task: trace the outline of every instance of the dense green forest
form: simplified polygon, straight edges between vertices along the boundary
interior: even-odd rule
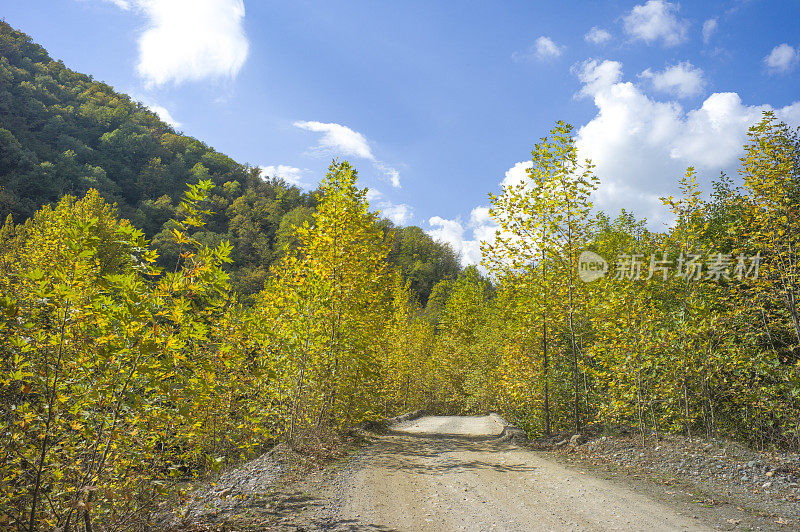
[[[192,139],[174,133],[140,105],[52,61],[24,35],[2,27],[2,156],[3,208],[12,215],[0,231],[0,527],[87,530],[91,523],[142,529],[160,502],[179,495],[184,484],[285,441],[301,452],[329,434],[415,408],[441,413],[501,412],[533,436],[582,430],[590,422],[610,432],[620,425],[634,428],[648,445],[663,431],[735,439],[760,448],[800,448],[800,322],[797,309],[800,232],[800,138],[768,112],[750,130],[737,178],[719,177],[709,196],[700,190],[692,167],[679,182],[681,194],[663,200],[677,220],[666,232],[654,232],[628,212],[612,217],[595,211],[590,199],[598,184],[590,162],[579,160],[572,127],[560,122],[534,146],[526,179],[491,196],[491,215],[499,228],[494,241],[482,243],[483,265],[459,270],[451,249],[431,241],[419,228],[393,228],[371,209],[352,164],[334,161],[315,194],[305,194],[279,181],[263,181],[255,169],[239,165]],[[609,261],[604,269],[585,270],[587,250]]]
[[[177,206],[187,184],[209,179],[216,186],[210,199],[212,213],[197,240],[212,246],[226,240],[233,245],[229,270],[235,290],[248,296],[262,289],[269,268],[291,243],[292,227],[310,219],[318,202],[313,193],[306,193],[276,178],[262,178],[259,168],[238,163],[194,138],[177,133],[143,105],[84,74],[69,70],[26,36],[0,20],[0,220],[11,214],[16,222],[26,221],[40,206],[53,203],[68,193],[81,196],[93,188],[108,202],[117,204],[120,215],[142,230],[159,254],[159,265],[172,265],[179,253],[170,236]],[[448,246],[434,241],[418,227],[396,227],[384,219],[385,238],[392,240],[392,250],[387,259],[401,270],[421,302],[425,303],[435,282],[458,275],[459,259]]]

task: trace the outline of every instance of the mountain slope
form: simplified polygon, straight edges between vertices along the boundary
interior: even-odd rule
[[[132,220],[159,249],[162,265],[174,264],[178,257],[167,229],[186,184],[210,178],[216,185],[210,209],[215,213],[198,239],[211,245],[227,239],[234,245],[232,275],[235,288],[247,295],[260,290],[270,265],[291,240],[291,227],[309,219],[317,202],[316,197],[278,179],[263,179],[258,168],[237,162],[196,139],[178,133],[145,106],[86,75],[67,69],[62,62],[51,59],[46,50],[6,23],[0,21],[0,216],[12,215],[17,223],[29,217],[42,205],[56,201],[65,194],[82,195],[89,189],[96,188],[107,201],[117,203],[123,216]],[[392,259],[409,281],[424,304],[433,285],[443,278],[454,277],[459,271],[457,258],[448,245],[437,243],[418,228],[402,228],[397,231]],[[393,225],[386,220],[387,238]]]

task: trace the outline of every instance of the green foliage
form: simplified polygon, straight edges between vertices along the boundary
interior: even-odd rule
[[[712,196],[706,200],[691,167],[679,184],[680,197],[663,199],[676,217],[675,225],[664,233],[651,232],[626,211],[613,220],[601,213],[589,221],[586,197],[592,180],[578,177],[569,184],[550,176],[575,174],[574,158],[562,156],[570,152],[567,128],[560,125],[554,131],[561,141],[537,143],[528,180],[492,198],[492,214],[502,227],[493,246],[484,245],[484,262],[500,283],[495,309],[480,311],[496,317],[491,325],[478,328],[476,353],[499,352],[499,362],[483,407],[500,409],[534,433],[563,428],[579,415],[610,427],[620,423],[638,427],[644,440],[647,429],[738,438],[758,446],[799,447],[800,341],[797,325],[800,163],[799,135],[767,113],[753,129],[741,160],[742,188],[723,175],[715,184]],[[641,278],[626,278],[613,263],[608,275],[591,283],[575,283],[575,252],[587,248],[611,260],[638,257]],[[693,256],[711,259],[730,253],[726,275],[715,275],[708,269],[691,272],[688,265]],[[740,275],[753,266],[752,256],[761,261],[759,275]],[[657,268],[662,260],[672,265],[668,275]],[[570,236],[570,217],[577,225]]]
[[[415,226],[393,228],[394,234],[394,241],[388,259],[402,274],[417,297],[422,306],[426,305],[435,285],[443,280],[454,279],[459,275],[461,269],[457,255],[448,244],[435,241],[421,229]]]
[[[741,162],[742,187],[721,175],[710,198],[704,197],[691,167],[680,183],[680,197],[664,199],[677,220],[667,232],[652,232],[625,210],[615,219],[593,211],[590,197],[596,186],[590,161],[579,162],[571,125],[560,122],[533,150],[527,178],[491,197],[491,214],[500,227],[493,245],[482,245],[489,280],[474,266],[461,270],[453,251],[415,227],[397,228],[371,211],[352,165],[334,161],[316,194],[310,195],[235,162],[194,139],[177,134],[138,103],[55,62],[25,36],[0,21],[0,211],[4,216],[0,241],[0,529],[131,527],[146,528],[149,513],[185,481],[202,478],[225,462],[245,458],[284,438],[300,449],[322,433],[421,407],[444,413],[500,411],[532,433],[580,429],[582,421],[636,426],[644,440],[648,429],[733,437],[763,447],[800,447],[800,323],[798,319],[800,219],[800,140],[770,113],[752,129]],[[760,257],[759,277],[686,275],[688,257],[723,253]],[[611,274],[589,284],[577,280],[578,253],[588,249],[609,258],[640,257],[642,280]],[[683,266],[682,275],[648,274],[650,256]]]
[[[376,215],[368,210],[365,191],[356,187],[356,171],[347,163],[334,162],[320,188],[319,206],[311,222],[295,228],[296,247],[289,246],[280,262],[275,265],[272,277],[258,299],[256,310],[265,329],[260,332],[263,351],[279,353],[281,363],[281,378],[291,399],[289,438],[296,443],[299,434],[305,435],[312,428],[355,423],[380,416],[381,409],[377,401],[382,376],[378,346],[374,339],[382,337],[389,305],[385,256],[389,251]]]
[[[580,366],[582,362],[580,338],[585,328],[585,294],[583,285],[577,282],[578,255],[587,242],[587,236],[592,224],[589,215],[592,207],[590,196],[598,184],[590,161],[579,162],[571,125],[560,122],[532,149],[532,164],[524,180],[517,184],[504,186],[501,196],[490,195],[491,205],[490,214],[499,226],[493,244],[482,243],[483,262],[492,274],[504,284],[503,288],[522,297],[539,309],[541,325],[542,380],[544,384],[544,432],[550,432],[550,399],[549,395],[551,360],[550,345],[553,335],[568,335],[573,387],[573,422],[576,432],[581,428],[581,399]],[[528,323],[527,316],[520,317]]]
[[[228,276],[220,266],[230,261],[231,245],[225,242],[213,249],[200,244],[191,234],[203,225],[211,182],[193,185],[180,206],[186,216],[175,222],[174,236],[180,248],[180,265],[158,277],[155,252],[149,249],[142,233],[122,219],[92,189],[81,201],[67,195],[55,208],[44,207],[22,226],[4,225],[0,280],[3,296],[0,323],[0,396],[0,436],[3,450],[0,460],[0,521],[4,528],[69,527],[81,522],[125,523],[134,515],[145,516],[161,492],[180,479],[197,475],[225,458],[256,449],[274,437],[272,409],[261,407],[268,398],[247,399],[263,386],[264,371],[254,371],[252,365],[269,366],[263,361],[250,361],[247,318],[231,293]]]
[[[450,411],[479,411],[487,402],[486,392],[488,391],[489,373],[494,365],[491,351],[487,351],[482,341],[481,336],[493,322],[491,306],[489,302],[490,291],[488,282],[483,279],[475,267],[468,267],[453,284],[438,325],[438,333],[435,346],[435,356],[440,365],[439,376],[441,383],[437,388],[437,404]]]
[[[65,68],[62,63],[51,60],[44,49],[0,20],[0,220],[10,214],[21,223],[42,206],[57,202],[66,194],[81,196],[93,188],[109,203],[117,203],[120,213],[142,230],[159,253],[158,266],[169,269],[178,258],[170,221],[175,215],[185,184],[209,180],[217,186],[211,200],[213,215],[206,220],[204,234],[196,237],[208,244],[230,241],[232,262],[224,268],[231,273],[232,286],[249,303],[263,287],[271,265],[280,259],[295,226],[309,219],[317,203],[314,196],[273,177],[263,178],[258,168],[240,164],[195,139],[176,132],[148,108],[104,84]],[[421,301],[426,301],[432,285],[444,278],[456,276],[460,268],[450,247],[437,243],[416,227],[397,231],[398,238],[389,260],[403,271]]]

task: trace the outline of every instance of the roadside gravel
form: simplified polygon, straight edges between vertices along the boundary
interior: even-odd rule
[[[690,493],[700,505],[711,508],[730,507],[740,510],[740,514],[724,520],[721,528],[738,529],[800,529],[800,454],[757,452],[737,443],[721,440],[689,439],[681,435],[663,434],[656,439],[652,434],[643,444],[638,435],[616,436],[600,436],[578,446],[563,445],[559,454],[569,460],[620,471],[665,486],[664,494]]]

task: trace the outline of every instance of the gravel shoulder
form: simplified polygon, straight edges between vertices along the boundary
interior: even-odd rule
[[[644,442],[638,434],[599,436],[579,446],[561,446],[555,451],[546,453],[557,461],[593,471],[595,475],[623,481],[662,500],[688,501],[694,504],[695,512],[722,530],[800,530],[800,455],[789,453],[759,452],[735,442],[715,439],[688,438],[674,434],[649,435]]]

